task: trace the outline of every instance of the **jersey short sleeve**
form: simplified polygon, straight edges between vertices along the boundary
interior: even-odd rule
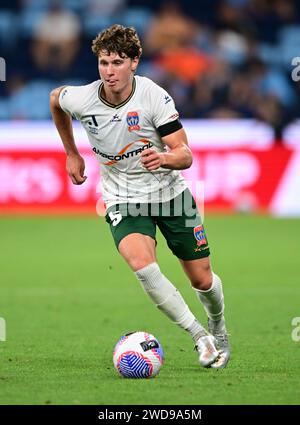
[[[62,109],[71,116],[76,119],[79,119],[78,109],[77,106],[77,101],[78,97],[77,95],[78,87],[72,86],[65,86],[61,91],[59,97],[59,103]]]
[[[155,127],[158,131],[162,137],[172,133],[178,130],[183,127],[179,121],[179,114],[176,109],[175,104],[171,96],[162,88],[155,83],[151,88],[150,100],[152,121]]]

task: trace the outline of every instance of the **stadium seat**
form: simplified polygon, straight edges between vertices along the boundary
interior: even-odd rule
[[[64,0],[61,2],[64,8],[72,11],[78,14],[80,14],[85,11],[85,10],[87,6],[88,0]]]
[[[83,18],[83,30],[87,37],[93,37],[96,35],[102,30],[107,27],[108,27],[113,24],[112,18],[108,16],[103,16],[86,14]]]
[[[37,23],[43,15],[44,14],[44,10],[26,10],[26,9],[20,14],[19,21],[18,30],[19,36],[26,39],[27,38],[31,38],[33,34],[33,31]]]
[[[279,31],[279,35],[278,39],[279,39],[278,47],[280,52],[280,56],[282,61],[282,65],[289,69],[291,64],[292,57],[300,56],[299,50],[300,40],[300,26],[294,25],[289,25],[284,27]]]
[[[280,47],[276,45],[274,45],[267,43],[260,43],[258,47],[257,48],[257,54],[262,61],[271,65],[280,65],[281,63],[281,56]]]
[[[9,11],[5,10],[0,11],[0,42],[1,50],[5,52],[5,51],[9,50],[14,43],[16,39],[16,28],[17,18],[15,14]]]
[[[263,93],[270,94],[275,94],[279,98],[283,105],[287,106],[295,101],[295,94],[287,79],[284,74],[280,69],[276,69],[272,68],[267,74],[264,79],[261,89],[262,89]]]
[[[128,8],[120,17],[120,23],[121,23],[125,26],[131,26],[135,27],[140,36],[144,36],[143,35],[147,29],[152,18],[152,14],[148,9],[141,7],[131,7],[133,8]]]
[[[10,118],[9,107],[9,101],[6,99],[0,99],[0,120],[8,120]]]
[[[48,9],[52,2],[51,0],[25,0],[27,1],[23,2],[23,10],[27,12],[27,13],[32,12],[44,11],[47,9]]]
[[[9,101],[9,110],[10,118],[13,119],[21,118],[22,119],[45,119],[50,118],[49,103],[49,94],[53,87],[54,88],[53,84],[49,81],[32,81],[26,85],[21,89],[17,92],[12,95]]]

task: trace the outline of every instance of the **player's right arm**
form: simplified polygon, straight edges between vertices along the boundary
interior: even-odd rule
[[[87,177],[84,174],[85,165],[84,160],[79,153],[75,143],[73,132],[72,121],[71,116],[62,109],[59,101],[59,97],[61,92],[65,87],[60,87],[53,90],[50,95],[50,108],[53,120],[57,129],[64,146],[67,158],[66,161],[66,169],[73,183],[77,185],[84,183]]]

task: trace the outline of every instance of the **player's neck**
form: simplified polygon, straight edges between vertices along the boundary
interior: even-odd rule
[[[110,103],[114,105],[118,105],[122,103],[128,99],[132,92],[133,88],[133,80],[131,80],[130,84],[129,84],[122,90],[118,92],[112,90],[108,87],[104,85],[103,84],[101,92],[100,94],[103,99]]]

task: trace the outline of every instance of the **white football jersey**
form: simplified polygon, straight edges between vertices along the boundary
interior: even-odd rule
[[[99,80],[85,86],[67,86],[60,93],[59,101],[62,109],[81,122],[86,131],[93,151],[99,160],[101,168],[101,186],[102,196],[107,208],[115,204],[132,202],[136,203],[163,202],[170,200],[179,194],[187,187],[184,179],[180,171],[161,168],[151,172],[143,167],[141,161],[141,153],[144,149],[151,148],[159,152],[166,151],[166,147],[162,141],[158,128],[166,125],[178,122],[178,115],[173,100],[165,90],[146,77],[134,76],[132,94],[120,105],[112,105],[100,96],[103,81]]]

